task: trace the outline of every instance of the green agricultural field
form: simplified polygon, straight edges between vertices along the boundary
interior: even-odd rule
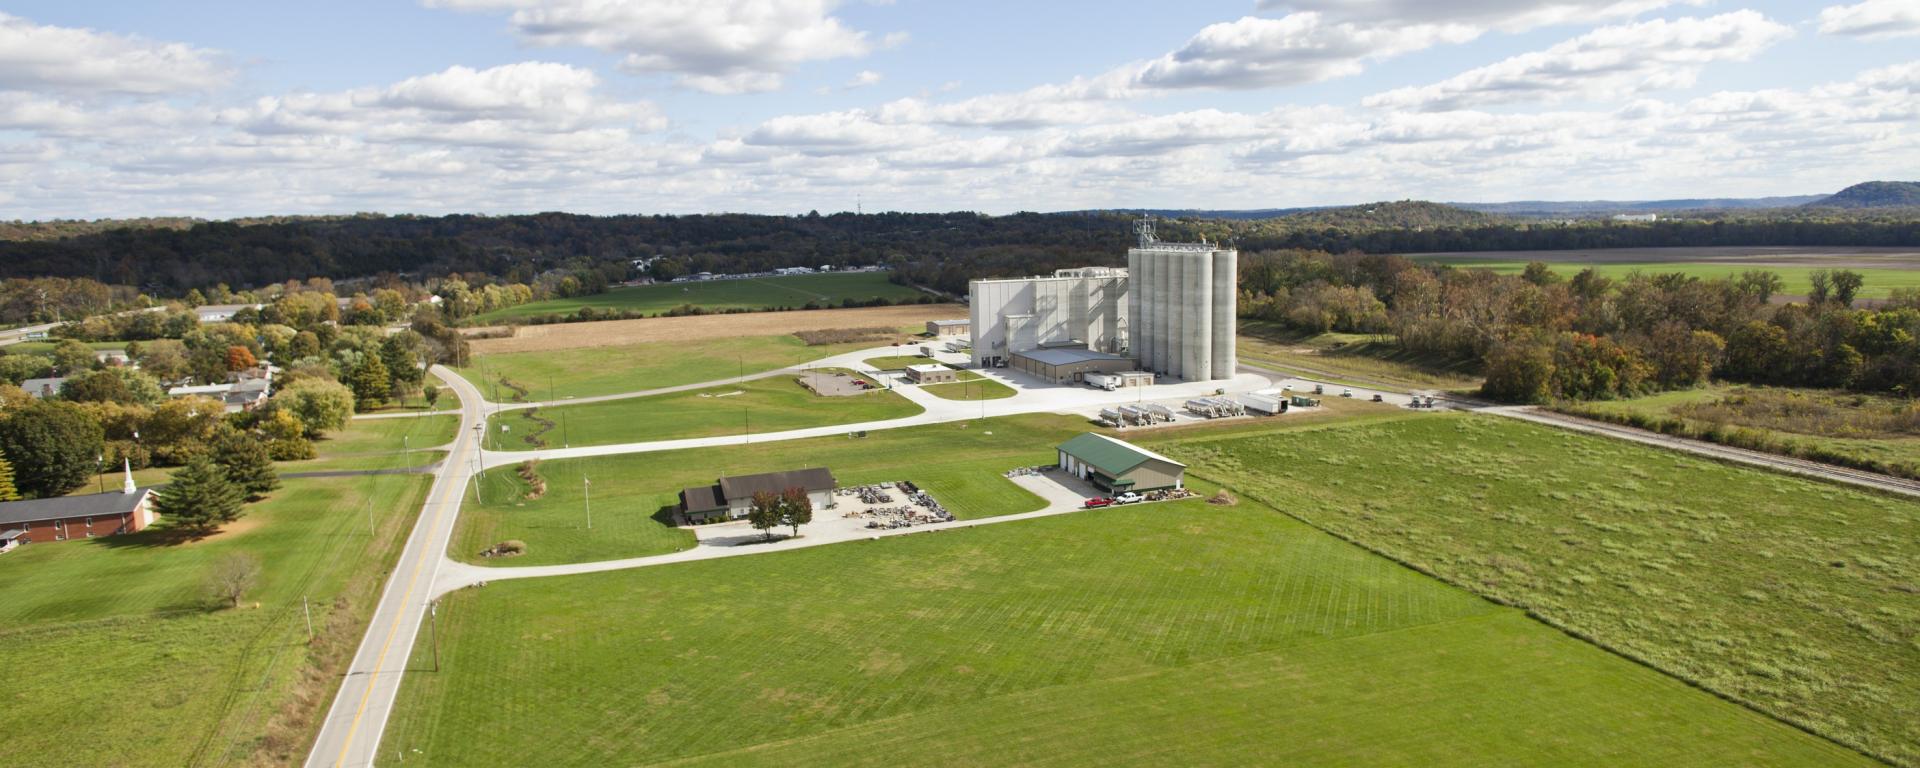
[[[980,377],[976,374],[970,379],[964,378],[957,382],[941,384],[923,385],[922,390],[937,397],[952,400],[971,401],[1001,399],[1011,397],[1017,394],[1015,390],[1000,382]]]
[[[9,669],[0,687],[9,719],[35,725],[9,734],[5,762],[11,766],[252,764],[296,761],[357,641],[381,584],[417,514],[430,481],[422,475],[288,480],[270,499],[249,506],[247,515],[218,537],[178,544],[160,530],[82,541],[31,544],[0,557],[0,657]],[[239,609],[212,608],[202,586],[213,564],[229,553],[249,553],[264,566],[259,582]],[[317,639],[308,645],[301,598],[309,600]],[[111,723],[111,736],[75,736],[100,733],[101,723]]]
[[[540,447],[583,446],[741,434],[749,429],[757,433],[900,418],[920,413],[922,409],[898,394],[882,390],[846,397],[821,397],[803,388],[790,376],[783,375],[706,389],[553,408],[525,409],[504,412],[489,419],[486,444],[490,450],[528,450]],[[544,445],[528,443],[527,436],[536,436]]]
[[[510,402],[514,392],[498,384],[502,376],[528,390],[527,400],[542,401],[617,394],[720,380],[798,365],[874,344],[866,343],[809,346],[790,334],[705,340],[693,345],[677,342],[649,342],[630,345],[479,355],[472,366],[456,369],[495,401]]]
[[[1569,412],[1617,420],[1646,419],[1680,419],[1691,427],[1705,430],[1718,426],[1764,430],[1785,445],[1787,453],[1825,460],[1818,453],[1827,452],[1848,458],[1853,466],[1874,467],[1908,477],[1920,477],[1920,416],[1910,401],[1829,390],[1719,385],[1696,389],[1671,391],[1627,400],[1582,402],[1566,408]]]
[[[1677,677],[1900,764],[1920,764],[1920,667],[1920,598],[1920,504],[1844,487],[1496,417],[1429,414],[1362,426],[1223,440],[1200,439],[1159,447],[1198,468],[1196,473],[1455,584],[1528,610],[1548,621]]]
[[[1243,363],[1268,366],[1274,370],[1307,378],[1357,386],[1468,391],[1477,390],[1482,380],[1470,366],[1429,359],[1401,350],[1390,336],[1336,333],[1308,334],[1291,330],[1274,323],[1242,319],[1238,337],[1238,357]]]
[[[60,341],[59,339],[38,341],[24,341],[9,345],[0,346],[0,351],[10,354],[35,354],[50,355]],[[121,341],[105,341],[103,342],[81,342],[95,351],[124,351],[129,342]]]
[[[912,301],[923,295],[919,290],[889,282],[885,272],[806,275],[661,284],[613,289],[601,294],[528,303],[475,316],[474,322],[481,324],[498,323],[545,315],[570,315],[588,306],[598,311],[658,314],[688,303],[710,311],[798,308],[812,302],[821,305],[838,305],[845,300],[865,301],[878,298],[896,301]]]
[[[1746,263],[1733,263],[1644,261],[1599,263],[1553,262],[1548,265],[1565,279],[1590,266],[1603,276],[1615,279],[1625,278],[1637,272],[1649,275],[1679,273],[1703,279],[1734,278],[1749,270],[1764,270],[1780,275],[1785,285],[1784,295],[1801,296],[1809,289],[1811,272],[1818,269],[1838,270],[1849,267],[1828,265],[1804,266],[1786,266]],[[1865,278],[1859,298],[1886,298],[1892,288],[1920,288],[1920,270],[1881,268],[1850,268]],[[1527,262],[1521,259],[1490,258],[1484,255],[1464,255],[1458,256],[1424,255],[1417,259],[1423,263],[1444,264],[1464,269],[1479,268],[1516,275],[1523,271]]]
[[[440,604],[440,673],[408,675],[382,748],[424,765],[512,764],[534,755],[555,765],[779,765],[784,766],[1111,765],[1869,765],[1863,757],[1689,687],[1250,503],[1224,508],[1193,501],[1105,510],[980,528],[576,577],[499,582],[447,596]]]

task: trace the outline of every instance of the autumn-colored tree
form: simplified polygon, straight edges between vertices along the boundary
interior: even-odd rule
[[[251,350],[244,346],[234,345],[228,347],[226,353],[226,364],[228,372],[251,369],[257,365],[257,361]]]

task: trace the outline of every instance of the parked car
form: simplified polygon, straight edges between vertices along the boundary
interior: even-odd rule
[[[1317,395],[1324,394],[1324,385],[1315,384],[1313,392]]]
[[[1114,503],[1113,499],[1105,497],[1095,497],[1087,500],[1084,504],[1084,508],[1096,508],[1109,506]]]
[[[1384,402],[1383,394],[1376,393],[1371,396],[1371,402],[1380,403]]]
[[[1353,391],[1350,389],[1343,389],[1341,396],[1344,397],[1349,398],[1353,397]]]
[[[1118,495],[1113,498],[1113,504],[1127,504],[1136,503],[1144,500],[1144,497],[1136,493],[1130,491]]]

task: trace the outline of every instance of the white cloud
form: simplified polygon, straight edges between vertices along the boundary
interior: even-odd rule
[[[1544,26],[1591,22],[1634,15],[1675,4],[1676,0],[1451,0],[1447,2],[1432,0],[1260,0],[1257,7],[1268,10],[1317,11],[1336,19],[1377,23],[1406,24],[1437,23],[1489,26],[1507,31],[1519,31]],[[1678,0],[1697,5],[1703,0]]]
[[[849,89],[863,88],[879,84],[883,79],[883,74],[870,70],[864,70],[859,72],[842,87]]]
[[[765,122],[742,138],[743,144],[758,147],[778,147],[815,155],[842,155],[866,153],[923,144],[933,139],[935,133],[922,126],[891,125],[879,122],[863,109],[819,114],[780,116]]]
[[[0,11],[0,90],[21,90],[84,93],[161,94],[207,90],[225,84],[232,75],[214,52],[179,43],[166,43],[87,29],[41,25]]]
[[[1478,28],[1454,24],[1419,24],[1407,26],[1366,25],[1326,22],[1319,13],[1294,13],[1278,19],[1251,17],[1207,26],[1179,49],[1147,63],[1135,76],[1139,86],[1153,88],[1261,88],[1299,84],[1358,74],[1367,61],[1388,58],[1442,43],[1462,43],[1479,35]]]
[[[1526,53],[1425,86],[1399,88],[1363,100],[1370,107],[1446,110],[1492,104],[1531,101],[1553,101],[1586,96],[1624,95],[1646,90],[1690,86],[1707,63],[1747,60],[1792,34],[1790,29],[1748,9],[1703,19],[1658,20],[1601,28],[1541,51]]]
[[[850,29],[831,14],[836,0],[652,0],[648,2],[622,2],[618,0],[428,0],[429,5],[467,11],[511,10],[510,24],[523,40],[533,45],[590,47],[624,55],[621,66],[628,71],[675,74],[683,86],[702,91],[727,94],[762,92],[780,88],[784,73],[801,62],[865,56],[873,47],[865,32]],[[896,45],[905,38],[890,34],[882,45]]]
[[[1866,39],[1885,39],[1920,35],[1920,4],[1912,0],[1866,0],[1857,4],[1826,7],[1818,16],[1820,33],[1860,37]]]

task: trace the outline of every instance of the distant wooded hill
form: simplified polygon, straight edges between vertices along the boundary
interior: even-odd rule
[[[1850,186],[1832,195],[1807,203],[1808,207],[1854,208],[1875,208],[1920,207],[1920,182],[1874,181]]]

